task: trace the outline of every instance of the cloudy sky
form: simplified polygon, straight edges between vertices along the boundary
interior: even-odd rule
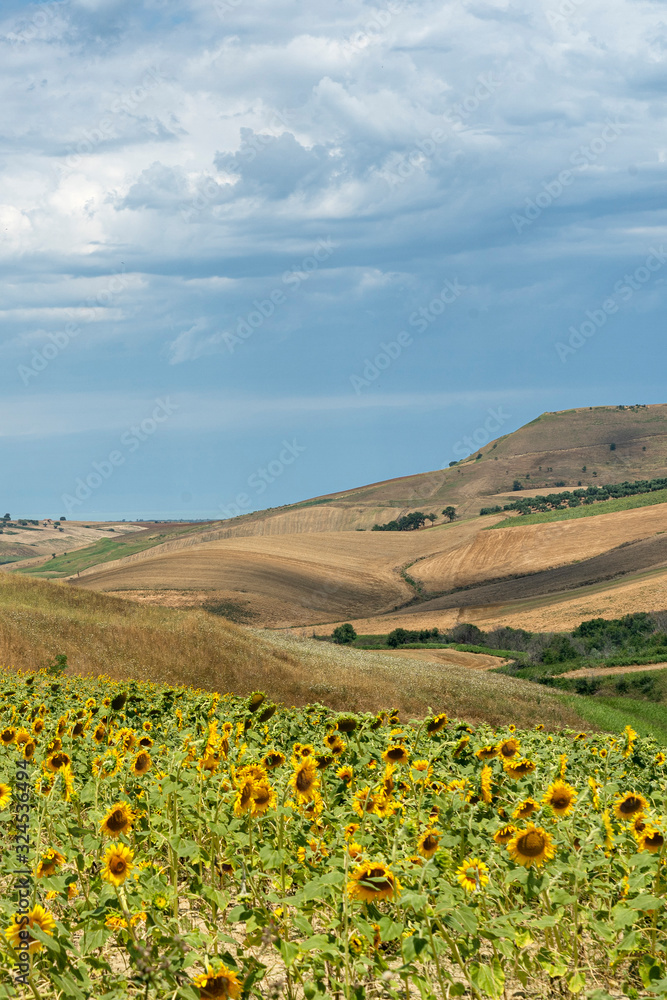
[[[4,0],[0,17],[2,148],[0,155],[0,456],[4,509],[16,516],[125,517],[219,517],[446,465],[469,450],[463,443],[512,430],[544,411],[584,405],[664,401],[667,244],[665,204],[667,19],[664,0],[480,0],[298,3],[286,0],[70,0],[38,3]]]

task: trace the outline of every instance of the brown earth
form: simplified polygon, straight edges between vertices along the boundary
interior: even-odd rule
[[[130,594],[155,603],[174,603],[168,593],[191,594],[177,599],[176,605],[202,605],[206,599],[231,602],[246,612],[239,620],[274,628],[401,615],[407,628],[427,614],[446,612],[483,608],[482,617],[493,613],[497,605],[560,593],[592,582],[667,563],[666,504],[586,518],[486,531],[498,518],[474,518],[411,532],[330,532],[224,538],[208,541],[186,538],[83,572],[76,583],[90,589]],[[488,584],[483,581],[512,574],[516,577]],[[451,591],[430,600],[417,600],[435,592]],[[480,586],[451,593],[452,589],[480,582]],[[451,624],[460,616],[446,615]],[[406,574],[422,589],[419,593]]]
[[[603,676],[636,672],[663,670],[667,670],[667,662],[650,664],[594,668],[583,668],[566,672],[557,676],[569,678],[599,676]]]

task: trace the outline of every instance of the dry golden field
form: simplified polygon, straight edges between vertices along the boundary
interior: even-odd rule
[[[11,573],[0,575],[0,663],[8,667],[32,671],[48,665],[58,653],[67,655],[71,673],[92,676],[103,674],[114,680],[152,681],[245,695],[262,688],[270,698],[287,705],[302,705],[319,701],[335,709],[350,711],[376,711],[389,704],[415,716],[425,716],[433,706],[446,706],[450,716],[497,725],[512,721],[517,725],[531,726],[537,718],[551,727],[582,726],[582,720],[550,691],[536,692],[530,683],[458,665],[455,655],[440,663],[348,649],[296,636],[244,628],[204,612],[149,607],[58,583],[29,580]]]
[[[502,621],[518,627],[562,628],[563,613],[576,615],[590,606],[624,613],[631,609],[658,610],[667,606],[667,596],[659,583],[624,582],[596,583],[594,593],[579,584],[632,570],[633,544],[658,538],[667,528],[667,504],[565,521],[487,530],[500,516],[470,519],[410,532],[330,532],[227,538],[197,543],[191,538],[136,555],[83,573],[76,584],[89,589],[118,593],[143,602],[185,607],[217,601],[239,611],[237,621],[274,628],[316,626],[326,622],[378,620],[360,628],[367,632],[390,631],[397,624],[447,627],[458,621]],[[505,578],[481,599],[474,590],[450,591]],[[562,582],[550,587],[550,573],[560,567],[572,567],[562,576]],[[520,584],[509,578],[527,577],[522,591],[536,596],[512,599]],[[579,565],[610,552],[609,566]],[[665,556],[641,555],[649,563]],[[640,609],[634,598],[647,600]]]

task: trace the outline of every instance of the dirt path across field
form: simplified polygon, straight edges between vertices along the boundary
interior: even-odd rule
[[[594,668],[581,668],[557,675],[566,678],[570,678],[624,674],[632,672],[641,672],[667,669],[667,662],[640,665],[620,666]]]
[[[382,649],[380,650],[364,650],[364,652],[379,652],[384,655],[395,656],[426,660],[444,666],[466,667],[474,670],[485,671],[501,666],[510,661],[504,658],[488,654],[474,653],[449,649],[398,649],[392,650]]]

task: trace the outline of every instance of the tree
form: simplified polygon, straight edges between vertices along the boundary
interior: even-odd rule
[[[11,520],[11,516],[9,513],[5,513],[3,518],[6,522],[7,521]]]
[[[513,483],[513,488],[512,486],[513,491],[518,491],[523,489],[523,486],[520,480],[516,479],[515,479]]]
[[[442,510],[442,514],[451,522],[456,518],[456,508],[450,505]]]
[[[334,643],[339,644],[348,644],[352,642],[357,638],[357,634],[353,626],[349,623],[346,623],[334,629],[332,636]]]
[[[433,513],[426,514],[426,518],[431,522],[431,524],[437,520],[437,515]]]

